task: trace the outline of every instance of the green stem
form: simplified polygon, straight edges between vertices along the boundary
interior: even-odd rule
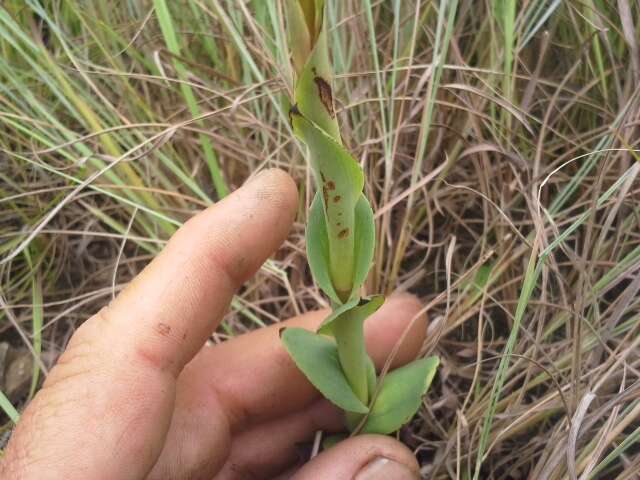
[[[367,354],[365,348],[363,322],[348,311],[340,321],[333,324],[332,328],[337,344],[339,360],[346,377],[353,391],[360,400],[367,406],[369,399],[367,376],[367,363],[366,365]]]

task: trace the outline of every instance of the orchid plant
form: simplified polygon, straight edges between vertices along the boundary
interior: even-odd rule
[[[294,98],[289,114],[294,135],[306,145],[316,184],[316,193],[309,210],[306,238],[308,260],[315,282],[330,299],[332,311],[315,333],[301,328],[288,328],[282,331],[282,342],[297,366],[317,389],[330,401],[345,411],[349,429],[352,434],[361,433],[389,434],[400,428],[416,413],[436,371],[439,361],[437,357],[420,358],[379,378],[365,347],[363,322],[385,302],[382,294],[363,298],[361,291],[372,263],[375,246],[375,229],[372,209],[363,192],[365,180],[363,170],[343,144],[334,105],[332,83],[333,77],[327,41],[324,0],[287,0],[287,25],[295,75]]]

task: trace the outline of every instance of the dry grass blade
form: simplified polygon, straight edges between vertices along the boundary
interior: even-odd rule
[[[568,439],[566,451],[568,471],[571,479],[577,480],[576,461],[575,463],[576,446],[579,432],[584,416],[585,416],[590,405],[595,398],[594,394],[589,392],[582,398],[571,420],[571,426]]]

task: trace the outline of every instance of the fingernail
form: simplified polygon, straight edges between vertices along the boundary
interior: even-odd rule
[[[406,465],[384,457],[377,457],[362,468],[357,474],[353,480],[414,480],[419,478],[418,473],[409,469]]]

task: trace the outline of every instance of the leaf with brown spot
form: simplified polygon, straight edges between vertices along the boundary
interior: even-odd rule
[[[319,76],[315,76],[314,81],[318,89],[318,93],[321,101],[328,113],[331,118],[335,118],[335,112],[333,102],[332,89],[328,82]]]

